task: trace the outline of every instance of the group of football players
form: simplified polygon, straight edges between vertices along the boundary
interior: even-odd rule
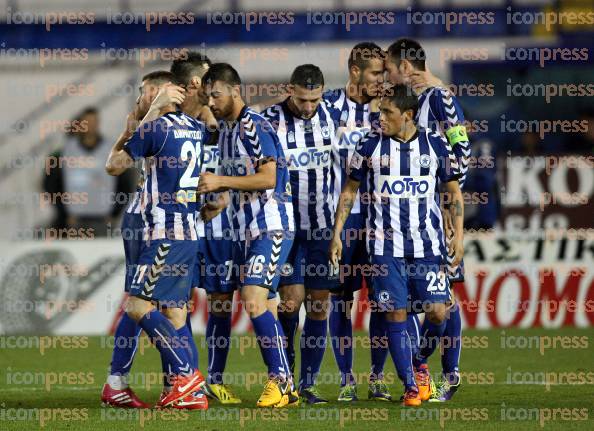
[[[127,304],[116,330],[110,373],[100,399],[110,406],[148,408],[133,392],[127,381],[142,330],[161,353],[164,387],[156,407],[206,409],[209,397],[227,405],[241,402],[224,379],[230,341],[234,292],[239,289],[242,307],[248,312],[269,378],[257,403],[258,408],[328,403],[315,384],[329,339],[342,378],[337,401],[350,402],[358,400],[353,364],[353,330],[350,316],[355,292],[367,284],[371,311],[369,325],[371,359],[368,398],[386,401],[393,399],[382,373],[389,352],[404,387],[403,405],[418,406],[423,401],[447,401],[460,386],[459,364],[461,329],[460,312],[450,288],[463,277],[463,201],[461,192],[470,153],[462,112],[453,95],[426,69],[424,49],[413,39],[399,39],[385,50],[368,41],[353,47],[348,62],[348,81],[342,89],[326,90],[322,71],[314,64],[297,65],[290,78],[287,95],[249,107],[243,99],[241,77],[229,63],[214,63],[198,52],[173,61],[170,71],[156,71],[143,76],[138,100],[108,158],[105,168],[110,175],[119,175],[140,163],[143,177],[122,221],[125,238]],[[209,316],[206,331],[208,362],[206,379],[198,369],[198,351],[192,336],[188,305],[195,286],[207,292]],[[432,380],[426,361],[441,342],[443,376]],[[306,310],[301,334],[299,379],[294,381],[296,357],[295,341],[302,307]],[[425,313],[422,325],[416,315]]]

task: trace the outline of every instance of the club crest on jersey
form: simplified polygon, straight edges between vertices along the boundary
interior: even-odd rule
[[[390,165],[390,155],[386,154],[385,154],[381,156],[380,162],[380,166],[383,168],[389,167]]]
[[[431,158],[429,155],[425,154],[422,154],[419,159],[419,163],[422,168],[429,168],[431,164]]]
[[[281,276],[282,276],[286,277],[292,275],[294,271],[293,268],[293,267],[290,263],[286,263],[281,266],[280,271]]]
[[[329,129],[328,126],[325,126],[321,128],[321,133],[323,138],[326,139],[330,138],[330,136],[331,134]]]
[[[289,131],[287,135],[287,141],[290,142],[294,143],[295,141],[295,136],[293,131]]]
[[[390,296],[389,292],[385,291],[380,291],[378,297],[380,303],[385,303],[389,302],[390,298]]]

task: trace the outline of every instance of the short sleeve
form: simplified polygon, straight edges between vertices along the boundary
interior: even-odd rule
[[[136,130],[131,138],[126,143],[123,148],[130,156],[134,160],[157,155],[160,151],[165,141],[168,129],[168,124],[161,118],[154,121],[142,125]]]
[[[439,134],[433,132],[427,135],[436,154],[438,159],[437,176],[442,183],[458,180],[460,176],[459,165],[457,160],[448,142]]]
[[[462,109],[455,97],[450,94],[448,90],[436,89],[431,96],[430,103],[431,110],[438,124],[440,130],[446,138],[454,153],[458,161],[461,178],[461,185],[463,185],[467,170],[469,158],[471,153],[470,144],[464,123],[465,119]]]
[[[371,160],[371,156],[379,138],[378,135],[370,134],[366,138],[362,139],[355,149],[355,150],[350,160],[349,167],[350,168],[349,177],[356,181],[361,182],[367,174]]]

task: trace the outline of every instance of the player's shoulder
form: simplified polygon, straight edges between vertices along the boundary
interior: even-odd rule
[[[371,129],[369,132],[362,137],[357,146],[357,151],[372,152],[382,140],[383,136],[380,130],[375,129]]]
[[[427,95],[428,98],[432,104],[439,104],[452,105],[455,100],[456,102],[456,98],[451,90],[445,87],[432,87]]]
[[[201,129],[201,130],[205,128],[205,123],[185,113],[180,111],[166,113],[154,121],[161,124],[162,124],[164,129],[187,128],[192,128]]]
[[[242,129],[246,130],[245,138],[246,137],[251,140],[262,138],[266,136],[271,136],[273,139],[276,138],[276,132],[270,119],[265,115],[247,107],[242,113],[239,120],[241,124]]]
[[[344,89],[340,88],[336,89],[329,89],[324,92],[322,96],[322,99],[327,103],[331,105],[333,105],[343,98],[344,96]]]
[[[282,105],[282,103],[278,103],[280,104],[276,104],[269,106],[262,111],[261,110],[260,115],[269,120],[274,118],[278,118],[281,114],[283,110]]]

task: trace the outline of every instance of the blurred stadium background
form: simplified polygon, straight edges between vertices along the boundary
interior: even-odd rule
[[[134,178],[117,181],[102,175],[101,164],[135,100],[141,75],[168,67],[173,56],[182,49],[202,50],[214,61],[227,61],[236,66],[249,91],[248,102],[272,95],[267,85],[286,82],[295,65],[310,62],[322,67],[328,88],[343,87],[347,79],[346,56],[356,42],[371,40],[385,47],[402,35],[419,39],[427,51],[429,68],[457,93],[469,121],[475,166],[471,168],[465,191],[485,198],[467,204],[466,283],[458,295],[463,304],[463,323],[470,328],[592,326],[594,321],[594,283],[593,260],[594,196],[594,7],[593,1],[499,0],[303,0],[143,1],[139,0],[71,1],[0,0],[0,79],[2,114],[0,118],[0,299],[0,333],[101,334],[109,333],[118,316],[123,284],[123,253],[118,230],[120,213],[132,189]],[[248,14],[283,11],[288,22],[274,24],[267,18],[246,24]],[[175,12],[179,23],[147,23],[146,14]],[[88,153],[100,168],[69,165],[69,160]],[[206,316],[202,299],[194,316],[195,327],[201,332]],[[89,193],[88,200],[59,200],[57,193]],[[367,325],[364,305],[353,316],[359,329]],[[238,312],[234,321],[237,332],[248,328],[247,317]],[[78,130],[82,120],[89,126],[89,133]],[[81,150],[77,142],[89,142],[90,150]],[[76,24],[66,23],[68,12]]]

